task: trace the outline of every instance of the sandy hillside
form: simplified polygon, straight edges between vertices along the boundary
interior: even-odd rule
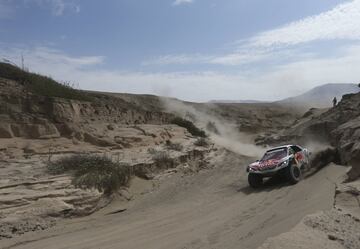
[[[248,163],[251,159],[225,153],[221,161],[221,166],[217,161],[215,168],[203,171],[196,175],[188,176],[175,175],[168,179],[163,181],[160,187],[151,193],[136,201],[128,211],[111,215],[95,214],[87,218],[64,224],[49,232],[30,234],[19,240],[11,241],[5,241],[4,248],[240,248],[257,248],[266,238],[288,230],[301,220],[304,215],[323,210],[328,210],[332,208],[335,191],[335,184],[345,172],[345,168],[333,165],[323,170],[313,177],[305,180],[295,186],[289,186],[280,181],[269,183],[266,189],[258,191],[254,191],[249,188],[241,165]],[[110,209],[117,210],[122,204],[113,203]]]

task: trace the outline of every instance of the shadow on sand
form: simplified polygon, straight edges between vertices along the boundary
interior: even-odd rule
[[[239,186],[237,192],[239,192],[243,193],[247,195],[260,192],[268,192],[285,187],[291,186],[291,185],[284,177],[280,175],[277,175],[265,180],[263,186],[260,188],[255,189],[251,187],[247,184],[246,186]]]

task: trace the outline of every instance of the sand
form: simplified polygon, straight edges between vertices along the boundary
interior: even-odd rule
[[[85,248],[89,249],[94,248],[109,249],[116,248],[137,249],[144,248],[148,249],[177,248],[181,249],[200,248],[257,248],[268,238],[287,232],[302,220],[304,216],[323,210],[329,210],[333,209],[336,183],[340,181],[347,168],[340,166],[330,165],[311,177],[305,179],[296,185],[290,185],[279,180],[270,182],[262,189],[254,191],[248,187],[244,166],[253,159],[250,158],[228,154],[213,162],[216,167],[201,171],[197,174],[186,176],[179,174],[174,174],[164,179],[159,187],[155,188],[149,193],[141,196],[127,206],[125,211],[108,215],[108,211],[123,210],[123,202],[114,202],[102,212],[96,213],[88,217],[66,221],[47,231],[29,233],[24,236],[0,242],[0,248],[21,248],[36,249],[43,248],[52,249]]]

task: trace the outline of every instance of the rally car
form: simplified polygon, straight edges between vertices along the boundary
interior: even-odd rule
[[[249,185],[254,188],[260,187],[263,183],[263,178],[267,177],[271,177],[277,174],[283,174],[293,185],[300,181],[303,171],[309,168],[309,156],[310,154],[308,150],[298,145],[285,145],[269,149],[271,150],[266,151],[262,158],[251,164],[247,167]]]

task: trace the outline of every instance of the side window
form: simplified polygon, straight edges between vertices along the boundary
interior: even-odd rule
[[[298,151],[302,151],[302,149],[300,147],[296,146],[291,146],[291,147],[295,153],[300,152]]]
[[[288,151],[288,155],[290,155],[295,154],[295,153],[292,147],[289,147]]]

